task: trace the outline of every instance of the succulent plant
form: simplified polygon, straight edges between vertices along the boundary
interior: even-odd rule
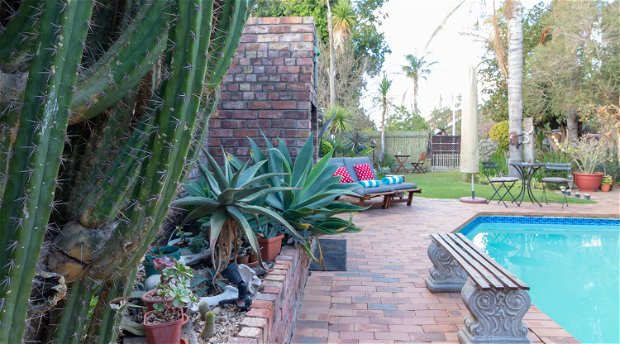
[[[352,221],[334,215],[356,212],[366,209],[349,203],[336,200],[340,197],[349,195],[356,196],[356,185],[339,183],[339,178],[332,175],[338,167],[328,163],[332,156],[331,151],[314,164],[314,152],[313,137],[310,136],[293,161],[288,148],[283,140],[279,138],[277,147],[273,146],[270,140],[265,137],[266,151],[263,152],[256,142],[250,139],[251,153],[253,161],[261,161],[268,158],[268,164],[260,166],[259,172],[264,175],[285,172],[283,176],[269,178],[265,180],[272,187],[293,187],[293,189],[283,189],[266,197],[267,204],[279,212],[285,220],[293,226],[305,239],[299,243],[305,244],[308,253],[312,256],[307,243],[314,237],[361,231]]]
[[[278,192],[293,191],[293,187],[272,186],[260,182],[267,179],[284,177],[285,173],[278,172],[255,175],[267,161],[259,161],[250,167],[248,162],[235,169],[228,160],[232,157],[225,155],[224,166],[220,167],[212,156],[205,151],[208,165],[199,163],[202,178],[186,187],[190,191],[190,195],[172,202],[173,206],[185,208],[190,211],[185,218],[185,222],[209,216],[209,237],[210,247],[218,247],[211,251],[213,263],[219,272],[222,266],[226,266],[231,258],[236,258],[238,238],[245,238],[255,252],[260,252],[258,242],[254,230],[250,224],[256,217],[261,216],[280,224],[293,236],[303,240],[301,235],[283,218],[276,212],[262,205],[265,197]]]

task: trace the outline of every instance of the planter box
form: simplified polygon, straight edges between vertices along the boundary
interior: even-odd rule
[[[276,258],[273,270],[268,273],[263,281],[264,290],[255,296],[250,309],[241,324],[242,328],[237,337],[231,338],[228,343],[285,343],[290,342],[295,324],[298,311],[300,307],[304,289],[309,271],[310,260],[303,249],[285,246]]]

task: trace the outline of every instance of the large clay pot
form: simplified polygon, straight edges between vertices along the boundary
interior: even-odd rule
[[[177,320],[165,323],[155,323],[151,324],[147,323],[147,318],[153,311],[145,313],[143,322],[145,330],[147,344],[162,344],[181,343],[181,333],[182,327],[189,319],[187,315],[181,310],[181,317]]]
[[[573,172],[574,181],[580,191],[585,192],[595,192],[599,189],[604,174],[602,172],[592,173],[594,174]]]
[[[260,252],[262,260],[267,261],[272,261],[277,257],[281,250],[282,241],[285,236],[282,234],[275,237],[268,239],[262,238],[258,238],[258,242],[260,247]]]

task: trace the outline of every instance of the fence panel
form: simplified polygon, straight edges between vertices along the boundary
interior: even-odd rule
[[[426,131],[393,131],[391,132],[385,132],[385,153],[393,155],[411,155],[409,162],[413,161],[417,161],[420,153],[427,151],[429,138],[429,133]],[[374,139],[377,143],[375,151],[379,153],[381,144],[381,131],[369,132],[369,138]]]
[[[432,161],[431,168],[432,171],[445,171],[458,169],[460,165],[460,136],[440,136],[436,135],[431,137],[431,157]]]

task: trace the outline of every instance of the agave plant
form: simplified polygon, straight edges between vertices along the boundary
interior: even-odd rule
[[[301,233],[306,240],[300,243],[306,243],[314,237],[325,235],[334,235],[344,233],[358,232],[361,230],[351,220],[333,216],[340,214],[355,212],[366,209],[346,202],[338,201],[339,197],[348,195],[356,196],[356,185],[339,183],[339,178],[332,176],[338,167],[329,163],[332,153],[328,153],[315,164],[313,159],[314,153],[313,137],[310,136],[293,162],[288,149],[283,139],[278,139],[278,146],[274,147],[269,139],[265,138],[267,148],[266,153],[262,151],[255,141],[249,138],[252,149],[251,156],[254,161],[263,161],[268,158],[268,164],[260,167],[258,171],[265,175],[275,174],[279,176],[265,179],[271,187],[282,189],[270,194],[266,198],[267,204],[278,211],[286,221]],[[305,245],[307,252],[314,258],[307,245]]]
[[[244,238],[248,241],[255,252],[260,252],[256,235],[250,223],[260,216],[280,224],[286,228],[288,233],[299,240],[304,239],[281,215],[263,205],[266,196],[279,192],[288,192],[293,191],[293,187],[275,186],[260,182],[267,179],[284,177],[285,173],[266,173],[257,176],[257,172],[263,167],[266,161],[262,160],[251,166],[247,162],[236,169],[230,164],[230,160],[237,160],[233,157],[225,154],[224,166],[220,167],[212,156],[205,151],[209,166],[199,163],[202,179],[187,185],[189,196],[173,201],[172,205],[190,210],[183,222],[209,217],[209,240],[211,249],[211,257],[218,273],[236,254],[238,239]]]

